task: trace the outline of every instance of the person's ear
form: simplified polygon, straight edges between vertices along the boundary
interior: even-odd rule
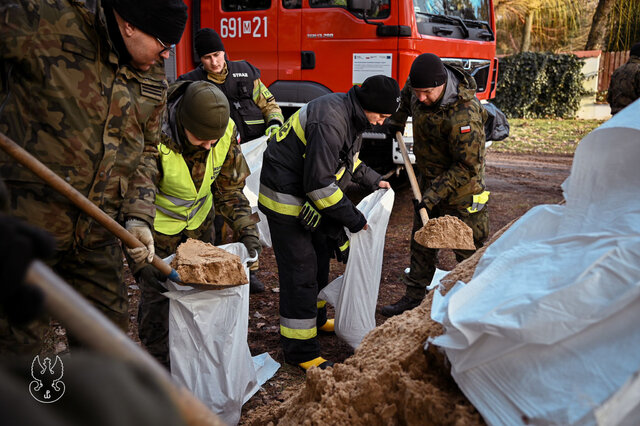
[[[127,37],[131,37],[135,32],[137,29],[137,28],[128,22],[124,21],[123,30],[123,35]]]

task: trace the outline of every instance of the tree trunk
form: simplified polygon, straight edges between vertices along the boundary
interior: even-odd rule
[[[605,42],[606,31],[607,23],[611,10],[614,5],[616,0],[599,0],[597,7],[594,13],[589,35],[585,46],[585,50],[602,50],[604,46]]]
[[[525,21],[525,25],[523,29],[523,33],[521,49],[520,51],[523,52],[529,51],[531,46],[531,37],[534,12],[533,10],[529,10],[526,17]]]

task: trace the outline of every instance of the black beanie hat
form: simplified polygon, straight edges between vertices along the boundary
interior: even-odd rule
[[[180,40],[186,24],[187,18],[187,6],[180,0],[111,0],[112,5],[115,10],[124,20],[148,34],[159,39],[166,44],[177,44]]]
[[[636,56],[640,57],[640,42],[638,42],[631,47],[630,51],[630,55],[632,56]]]
[[[221,38],[216,31],[210,28],[204,28],[197,31],[195,38],[195,46],[196,52],[200,58],[201,57],[210,53],[220,51],[225,51],[224,46]]]
[[[447,73],[441,60],[437,55],[430,53],[423,53],[415,59],[411,67],[409,75],[412,88],[430,88],[440,86],[447,82]]]
[[[363,108],[368,111],[383,114],[393,114],[398,110],[400,103],[400,91],[398,83],[392,78],[382,75],[376,75],[367,78],[360,87],[355,86],[354,90],[357,98]]]
[[[224,135],[229,121],[230,113],[230,109],[228,101],[225,95],[212,83],[205,81],[196,81],[190,83],[183,96],[177,111],[180,121],[186,129],[195,135],[198,139],[205,140],[219,139]]]

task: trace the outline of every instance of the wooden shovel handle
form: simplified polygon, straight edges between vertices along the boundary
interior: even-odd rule
[[[414,198],[418,201],[422,201],[422,196],[415,174],[413,167],[410,160],[402,134],[398,131],[396,134],[396,139],[400,148],[403,157],[405,168],[407,172],[411,186]],[[425,208],[418,210],[424,226],[428,222],[429,218],[428,214]]]
[[[192,426],[221,426],[225,424],[199,400],[185,388],[174,382],[166,370],[162,367],[145,351],[130,339],[100,312],[42,262],[36,260],[29,266],[25,281],[37,287],[44,293],[44,308],[84,344],[100,353],[108,355],[116,359],[134,363],[144,370],[154,378],[169,396],[181,414],[187,425]]]
[[[0,147],[21,164],[26,167],[57,191],[66,197],[80,209],[90,216],[103,226],[123,242],[127,248],[146,247],[142,243],[117,222],[105,213],[73,187],[12,140],[2,133],[0,133]],[[155,255],[151,264],[156,267],[159,271],[168,276],[175,281],[179,279],[176,271],[159,257]]]

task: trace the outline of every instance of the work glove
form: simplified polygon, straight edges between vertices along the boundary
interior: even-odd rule
[[[424,208],[428,210],[428,209],[423,199],[419,201],[415,199],[412,199],[413,205],[414,205],[414,209],[417,214],[419,214],[420,209]]]
[[[3,240],[0,246],[0,303],[10,322],[16,325],[26,324],[36,318],[42,312],[43,302],[42,292],[34,286],[24,283],[26,272],[32,260],[36,258],[44,259],[49,257],[55,252],[55,241],[47,232],[32,226],[14,217],[0,214],[0,234]]]
[[[337,238],[330,238],[329,243],[330,257],[335,259],[345,264],[347,263],[349,255],[350,247],[350,243],[345,231],[343,229]]]
[[[266,128],[265,135],[269,138],[280,129],[281,125],[279,124],[272,124]]]
[[[303,206],[299,215],[298,218],[304,229],[311,232],[315,231],[320,223],[321,218],[321,214],[315,209],[311,203],[307,201]]]
[[[135,263],[152,262],[155,252],[153,236],[148,224],[142,220],[133,218],[131,219],[127,219],[125,226],[126,230],[139,240],[146,247],[126,248],[127,253],[131,256]]]
[[[251,258],[255,257],[255,256],[260,254],[262,250],[262,246],[260,242],[258,237],[253,235],[245,235],[240,238],[240,240],[244,245],[247,249]]]
[[[398,131],[402,134],[404,134],[404,126],[402,125],[389,123],[388,122],[387,127],[391,136],[395,138],[396,134]]]

